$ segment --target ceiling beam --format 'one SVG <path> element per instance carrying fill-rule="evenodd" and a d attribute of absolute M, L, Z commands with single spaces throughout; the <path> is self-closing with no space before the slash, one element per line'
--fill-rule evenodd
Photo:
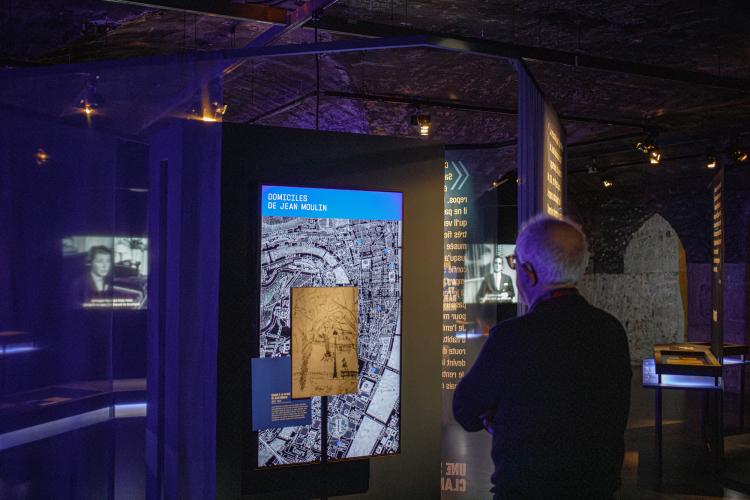
<path fill-rule="evenodd" d="M 119 3 L 160 10 L 168 10 L 195 14 L 222 17 L 246 21 L 258 21 L 276 24 L 284 25 L 284 30 L 279 36 L 296 29 L 311 20 L 316 13 L 320 13 L 334 4 L 338 0 L 309 0 L 304 2 L 295 9 L 286 9 L 260 3 L 250 3 L 234 2 L 230 0 L 214 0 L 210 2 L 193 0 L 105 0 L 111 3 Z"/>
<path fill-rule="evenodd" d="M 399 26 L 380 24 L 329 16 L 325 16 L 317 22 L 320 29 L 345 35 L 377 38 L 399 36 L 422 35 L 441 38 L 445 40 L 442 48 L 512 59 L 553 63 L 596 70 L 658 79 L 703 86 L 750 92 L 750 80 L 624 60 L 596 56 L 583 53 L 488 40 L 451 34 L 432 32 Z M 293 11 L 267 5 L 234 3 L 229 0 L 216 0 L 210 3 L 193 0 L 150 0 L 146 1 L 124 0 L 106 0 L 110 2 L 128 4 L 151 8 L 173 10 L 204 15 L 210 15 L 283 24 L 292 29 L 309 22 L 313 14 L 331 6 L 336 0 L 309 0 Z"/>
<path fill-rule="evenodd" d="M 253 20 L 277 24 L 288 24 L 288 10 L 268 5 L 249 3 L 235 3 L 228 0 L 215 0 L 210 2 L 195 0 L 149 0 L 145 1 L 131 0 L 104 0 L 111 3 L 127 4 L 152 9 L 177 11 L 200 15 L 206 15 L 223 17 L 241 20 Z"/>
<path fill-rule="evenodd" d="M 65 74 L 80 72 L 90 73 L 112 69 L 121 69 L 137 67 L 156 66 L 178 63 L 184 64 L 214 61 L 221 62 L 249 58 L 268 58 L 340 53 L 425 47 L 443 48 L 433 44 L 431 37 L 398 37 L 386 39 L 358 39 L 302 44 L 288 44 L 271 46 L 249 47 L 208 51 L 200 51 L 176 54 L 165 54 L 117 59 L 108 59 L 26 68 L 0 69 L 0 79 L 31 77 Z"/>
<path fill-rule="evenodd" d="M 338 0 L 310 0 L 293 11 L 285 11 L 287 15 L 286 24 L 273 24 L 261 34 L 249 42 L 244 48 L 249 49 L 267 46 L 280 39 L 283 35 L 293 32 L 315 17 L 317 21 L 322 11 L 334 4 Z M 227 60 L 221 60 L 215 67 L 199 77 L 195 83 L 196 88 L 207 86 L 211 80 L 221 75 L 225 77 L 236 70 L 245 63 L 248 59 L 238 59 L 231 63 Z M 146 129 L 171 112 L 177 107 L 182 105 L 191 98 L 194 90 L 190 88 L 190 91 L 181 93 L 177 100 L 163 112 L 153 117 L 143 125 L 142 130 Z"/>
<path fill-rule="evenodd" d="M 457 35 L 432 32 L 399 26 L 387 25 L 329 16 L 324 16 L 321 20 L 318 28 L 340 34 L 376 38 L 399 36 L 424 35 L 446 39 L 444 48 L 452 47 L 456 50 L 494 56 L 502 56 L 508 58 L 559 64 L 596 70 L 658 79 L 696 85 L 734 90 L 750 93 L 750 80 L 723 76 L 669 67 L 652 65 L 631 61 L 589 55 L 584 53 L 495 41 Z"/>
<path fill-rule="evenodd" d="M 445 150 L 498 150 L 517 146 L 517 139 L 513 138 L 502 142 L 482 143 L 477 143 L 473 144 L 469 143 L 463 143 L 445 144 Z"/>
<path fill-rule="evenodd" d="M 289 111 L 304 103 L 308 99 L 314 97 L 317 93 L 315 90 L 301 96 L 252 118 L 243 123 L 250 124 L 257 123 L 257 122 Z"/>
<path fill-rule="evenodd" d="M 327 97 L 343 98 L 347 99 L 394 103 L 421 106 L 429 106 L 475 112 L 482 112 L 512 116 L 517 116 L 516 108 L 510 108 L 466 103 L 459 101 L 433 99 L 400 95 L 367 94 L 336 91 L 324 91 L 323 95 Z M 612 120 L 605 118 L 586 117 L 567 115 L 558 115 L 561 120 L 566 121 L 624 127 L 642 129 L 647 127 L 642 123 L 619 120 Z"/>
<path fill-rule="evenodd" d="M 466 103 L 460 101 L 432 99 L 405 95 L 355 93 L 329 90 L 320 92 L 323 97 L 407 105 L 444 108 L 472 112 L 482 112 L 517 117 L 517 110 L 513 108 L 497 107 Z M 564 121 L 580 122 L 639 129 L 639 131 L 617 136 L 618 139 L 637 137 L 643 135 L 643 130 L 647 128 L 645 124 L 602 118 L 597 118 L 563 115 L 559 115 L 560 119 Z M 254 123 L 288 111 L 302 104 L 308 99 L 315 97 L 316 92 L 312 91 L 249 119 L 244 123 Z M 611 141 L 615 138 L 606 138 L 573 144 L 575 147 Z M 491 149 L 499 147 L 496 142 L 486 144 L 476 144 L 484 149 Z M 503 143 L 502 147 L 507 147 L 508 144 Z M 457 146 L 472 146 L 463 144 Z"/>
<path fill-rule="evenodd" d="M 63 64 L 38 68 L 23 68 L 8 70 L 0 70 L 0 79 L 45 74 L 62 74 L 79 71 L 91 72 L 109 68 L 121 68 L 138 66 L 168 64 L 180 60 L 184 62 L 215 61 L 256 57 L 282 57 L 306 55 L 339 53 L 406 48 L 431 48 L 505 59 L 512 58 L 515 54 L 527 59 L 530 55 L 513 45 L 483 40 L 473 40 L 425 35 L 413 35 L 382 38 L 362 38 L 319 43 L 282 45 L 198 52 L 175 55 L 158 55 L 115 60 L 92 61 L 83 63 Z M 712 86 L 726 88 L 750 93 L 750 81 L 706 74 L 661 68 L 662 71 L 672 72 L 670 79 L 686 83 L 707 84 L 711 81 Z M 623 73 L 629 73 L 625 67 L 629 63 L 606 60 L 613 65 L 620 64 Z M 553 49 L 532 49 L 546 51 Z M 643 65 L 639 65 L 649 68 L 656 68 Z"/>
<path fill-rule="evenodd" d="M 326 16 L 319 21 L 318 27 L 323 30 L 348 35 L 371 37 L 385 37 L 415 35 L 427 35 L 452 39 L 458 42 L 456 48 L 480 54 L 499 55 L 512 59 L 552 63 L 679 82 L 683 83 L 750 92 L 750 81 L 743 79 L 624 60 L 596 56 L 583 53 L 523 45 L 421 30 L 406 27 L 374 23 L 338 17 Z M 294 25 L 301 25 L 309 21 L 313 13 L 323 11 L 336 1 L 326 0 L 309 0 L 292 12 L 276 7 L 254 4 L 233 3 L 229 0 L 220 0 L 209 3 L 196 1 L 164 0 L 135 1 L 131 0 L 106 0 L 111 2 L 132 4 L 151 8 L 177 10 L 202 14 Z"/>

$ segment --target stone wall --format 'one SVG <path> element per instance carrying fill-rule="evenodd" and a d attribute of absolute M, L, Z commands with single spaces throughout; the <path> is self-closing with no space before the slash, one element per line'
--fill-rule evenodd
<path fill-rule="evenodd" d="M 610 311 L 622 320 L 628 329 L 634 361 L 647 354 L 653 341 L 684 340 L 677 335 L 679 324 L 665 317 L 655 318 L 657 307 L 668 307 L 671 303 L 678 312 L 677 297 L 682 294 L 684 316 L 683 321 L 687 339 L 693 341 L 710 341 L 711 285 L 710 265 L 711 239 L 711 199 L 708 189 L 710 176 L 690 178 L 676 178 L 674 183 L 661 190 L 645 184 L 642 190 L 626 192 L 615 191 L 609 196 L 595 196 L 573 193 L 572 216 L 581 222 L 591 242 L 592 262 L 581 287 L 589 295 L 592 302 Z M 724 294 L 725 341 L 743 343 L 750 341 L 750 221 L 750 171 L 743 167 L 728 170 L 726 174 L 726 276 Z M 680 268 L 674 245 L 664 245 L 668 230 L 676 236 L 684 251 L 684 265 Z M 684 268 L 684 272 L 675 280 L 671 273 Z M 638 294 L 626 292 L 633 287 L 641 287 Z M 661 306 L 647 304 L 650 299 Z M 674 314 L 671 310 L 657 314 Z M 668 273 L 659 277 L 659 270 Z M 664 231 L 660 237 L 659 226 Z"/>
<path fill-rule="evenodd" d="M 588 273 L 580 284 L 581 291 L 591 303 L 611 313 L 621 321 L 627 331 L 632 361 L 637 364 L 645 357 L 651 357 L 653 345 L 659 343 L 681 342 L 685 340 L 687 330 L 685 284 L 687 280 L 682 247 L 675 231 L 665 219 L 656 213 L 644 223 L 633 235 L 624 252 L 624 273 Z"/>

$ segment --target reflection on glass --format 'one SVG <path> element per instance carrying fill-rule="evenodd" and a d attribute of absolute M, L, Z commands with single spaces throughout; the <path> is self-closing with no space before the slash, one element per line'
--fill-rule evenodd
<path fill-rule="evenodd" d="M 465 260 L 466 264 L 466 276 L 464 284 L 464 303 L 494 304 L 503 303 L 517 303 L 518 299 L 515 270 L 506 264 L 506 258 L 512 256 L 515 250 L 515 245 L 503 244 L 469 244 L 467 248 Z"/>
<path fill-rule="evenodd" d="M 138 237 L 76 236 L 63 239 L 63 256 L 72 262 L 72 267 L 77 269 L 76 276 L 72 280 L 70 291 L 70 300 L 74 308 L 95 309 L 146 309 L 146 290 L 148 267 L 148 238 Z"/>

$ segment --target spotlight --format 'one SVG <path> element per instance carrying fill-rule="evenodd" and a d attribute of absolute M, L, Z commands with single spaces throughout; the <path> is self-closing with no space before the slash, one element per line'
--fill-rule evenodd
<path fill-rule="evenodd" d="M 742 149 L 738 146 L 735 146 L 732 151 L 732 156 L 735 161 L 739 163 L 743 163 L 747 161 L 750 156 L 749 156 L 747 151 Z"/>
<path fill-rule="evenodd" d="M 654 145 L 651 143 L 649 138 L 646 139 L 635 144 L 635 149 L 645 154 L 648 154 L 649 149 Z"/>
<path fill-rule="evenodd" d="M 191 114 L 193 118 L 204 122 L 213 123 L 221 121 L 227 109 L 228 105 L 214 101 L 204 108 L 198 103 L 194 103 L 191 109 Z"/>
<path fill-rule="evenodd" d="M 706 167 L 709 169 L 715 169 L 718 164 L 716 153 L 713 147 L 709 147 L 706 152 Z"/>
<path fill-rule="evenodd" d="M 650 164 L 654 165 L 658 165 L 660 162 L 661 157 L 661 153 L 659 149 L 658 150 L 655 146 L 650 149 L 648 154 L 649 156 L 649 160 Z"/>
<path fill-rule="evenodd" d="M 97 92 L 97 83 L 100 77 L 97 75 L 92 75 L 86 83 L 86 87 L 80 96 L 76 107 L 88 118 L 95 114 L 101 103 L 100 97 Z"/>
<path fill-rule="evenodd" d="M 217 102 L 213 102 L 212 104 L 214 109 L 214 114 L 217 119 L 221 117 L 223 117 L 226 112 L 228 105 L 226 104 L 221 104 Z"/>
<path fill-rule="evenodd" d="M 41 166 L 45 164 L 49 161 L 49 156 L 47 152 L 41 148 L 39 148 L 36 153 L 35 155 L 35 159 L 38 166 Z"/>
<path fill-rule="evenodd" d="M 614 187 L 615 186 L 615 182 L 613 177 L 603 177 L 602 180 L 602 186 L 606 189 L 610 189 Z"/>
<path fill-rule="evenodd" d="M 655 165 L 659 165 L 661 157 L 661 152 L 657 145 L 656 138 L 654 134 L 649 134 L 645 139 L 639 142 L 635 145 L 636 150 L 640 151 L 648 156 L 650 164 Z"/>
<path fill-rule="evenodd" d="M 431 122 L 430 115 L 417 115 L 414 120 L 419 127 L 419 132 L 420 136 L 429 136 Z"/>
<path fill-rule="evenodd" d="M 97 103 L 86 98 L 80 100 L 77 107 L 79 108 L 82 113 L 89 117 L 93 115 L 98 107 L 98 103 Z"/>
<path fill-rule="evenodd" d="M 596 157 L 592 157 L 590 163 L 588 167 L 588 173 L 591 174 L 598 174 L 599 170 L 597 166 L 597 159 Z"/>

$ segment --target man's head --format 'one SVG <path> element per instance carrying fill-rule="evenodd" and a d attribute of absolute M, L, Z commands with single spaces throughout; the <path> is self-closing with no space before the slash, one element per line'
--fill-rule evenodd
<path fill-rule="evenodd" d="M 546 216 L 532 218 L 522 229 L 517 239 L 516 246 L 518 285 L 522 301 L 529 306 L 541 295 L 551 289 L 574 286 L 582 276 L 588 264 L 589 255 L 586 237 L 578 225 L 566 219 L 557 219 Z"/>
<path fill-rule="evenodd" d="M 500 273 L 502 272 L 504 268 L 503 259 L 501 256 L 496 256 L 493 260 L 493 272 L 496 273 Z"/>

